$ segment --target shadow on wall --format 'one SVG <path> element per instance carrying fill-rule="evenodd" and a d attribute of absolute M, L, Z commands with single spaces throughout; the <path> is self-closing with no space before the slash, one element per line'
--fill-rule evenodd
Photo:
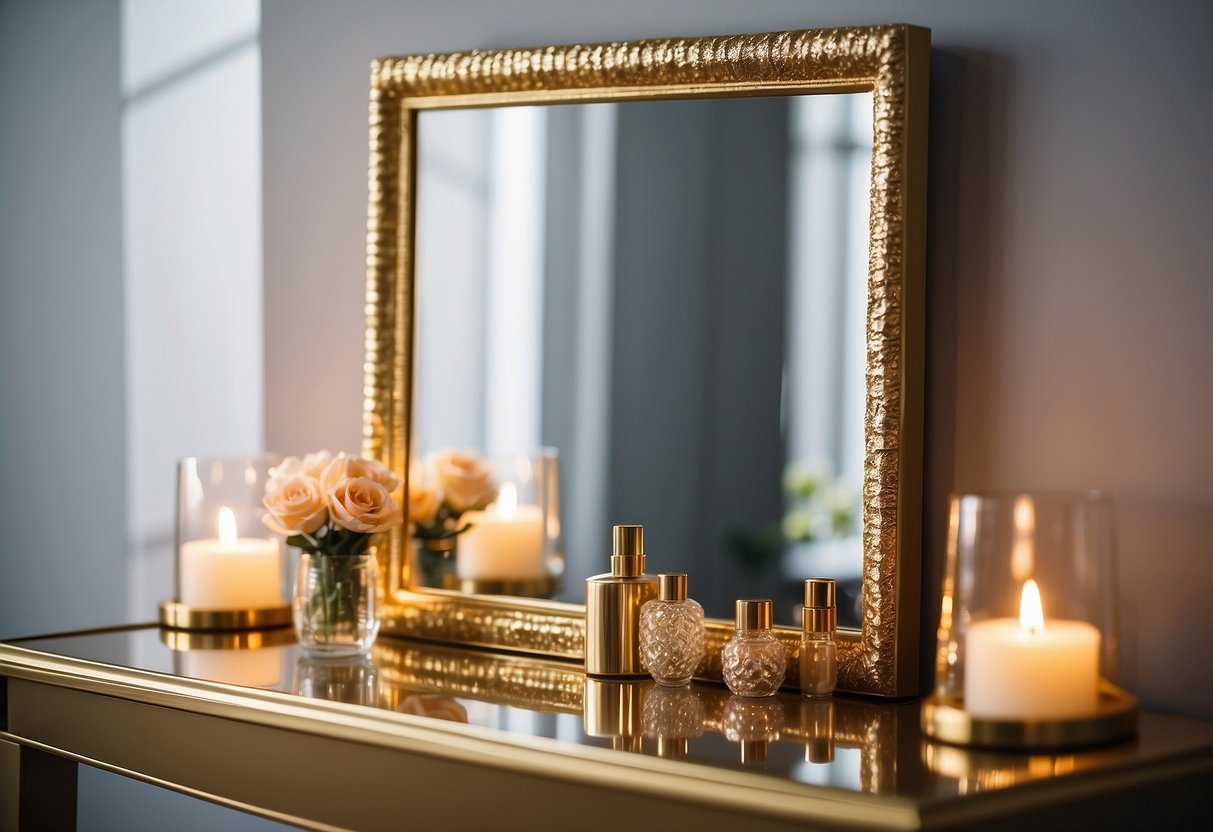
<path fill-rule="evenodd" d="M 1213 595 L 1213 503 L 1121 495 L 1113 495 L 1116 517 L 1120 597 L 1119 610 L 1121 682 L 1151 706 L 1184 715 L 1208 718 L 1213 705 L 1200 694 L 1213 688 L 1213 605 L 1208 601 Z M 1154 641 L 1161 636 L 1167 640 L 1161 644 Z"/>
<path fill-rule="evenodd" d="M 990 464 L 983 439 L 997 431 L 991 406 L 997 386 L 997 318 L 989 314 L 1001 275 L 1002 239 L 1010 67 L 1006 58 L 978 50 L 932 50 L 931 64 L 928 207 L 924 505 L 922 576 L 921 689 L 925 694 L 931 686 L 945 548 L 948 495 L 958 482 L 989 483 Z M 957 344 L 967 344 L 962 355 Z"/>

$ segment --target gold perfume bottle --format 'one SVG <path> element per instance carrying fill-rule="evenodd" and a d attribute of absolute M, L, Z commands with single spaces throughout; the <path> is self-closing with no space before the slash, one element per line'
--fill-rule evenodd
<path fill-rule="evenodd" d="M 656 598 L 658 593 L 657 577 L 644 574 L 645 559 L 642 525 L 618 525 L 613 528 L 613 553 L 611 559 L 611 572 L 590 577 L 586 581 L 586 631 L 585 654 L 587 674 L 599 676 L 647 676 L 641 661 L 640 646 L 640 608 L 647 602 Z"/>

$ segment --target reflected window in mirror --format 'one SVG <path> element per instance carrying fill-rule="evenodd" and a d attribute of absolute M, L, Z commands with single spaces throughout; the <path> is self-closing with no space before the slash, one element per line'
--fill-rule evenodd
<path fill-rule="evenodd" d="M 447 447 L 470 448 L 491 457 L 549 446 L 559 449 L 564 579 L 552 597 L 580 602 L 585 577 L 607 569 L 610 525 L 644 523 L 651 571 L 686 571 L 709 616 L 730 618 L 733 598 L 749 594 L 774 597 L 778 622 L 797 625 L 803 578 L 824 574 L 840 581 L 840 626 L 856 628 L 862 554 L 860 541 L 872 99 L 860 94 L 489 108 L 419 113 L 414 448 L 419 455 Z"/>

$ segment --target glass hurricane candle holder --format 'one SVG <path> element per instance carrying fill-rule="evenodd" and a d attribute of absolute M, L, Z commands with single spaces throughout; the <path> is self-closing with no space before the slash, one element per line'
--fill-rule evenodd
<path fill-rule="evenodd" d="M 290 625 L 291 619 L 288 566 L 281 541 L 264 526 L 262 501 L 270 468 L 278 462 L 277 457 L 191 458 L 181 460 L 178 467 L 175 563 L 175 599 L 161 604 L 161 624 L 175 628 L 209 630 L 239 630 Z"/>
<path fill-rule="evenodd" d="M 1116 571 L 1111 504 L 1096 493 L 1069 494 L 1023 493 L 990 495 L 964 494 L 951 499 L 947 555 L 937 642 L 934 692 L 923 708 L 923 729 L 930 738 L 960 744 L 1026 749 L 1073 746 L 1113 741 L 1133 734 L 1136 721 L 1136 700 L 1114 685 L 1117 672 Z"/>
<path fill-rule="evenodd" d="M 489 463 L 496 486 L 496 497 L 483 510 L 464 513 L 462 521 L 472 526 L 457 538 L 456 576 L 459 588 L 465 592 L 549 597 L 558 589 L 564 566 L 560 512 L 560 486 L 558 454 L 555 448 L 542 448 L 532 452 L 500 455 L 490 458 Z"/>

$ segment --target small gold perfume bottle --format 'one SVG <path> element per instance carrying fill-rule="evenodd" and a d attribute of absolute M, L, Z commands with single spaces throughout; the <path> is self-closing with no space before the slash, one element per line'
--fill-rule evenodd
<path fill-rule="evenodd" d="M 803 610 L 803 629 L 800 664 L 800 687 L 805 696 L 817 698 L 830 696 L 835 688 L 837 677 L 837 650 L 834 638 L 837 618 L 835 581 L 828 578 L 814 578 L 805 581 L 805 598 Z"/>
<path fill-rule="evenodd" d="M 640 648 L 640 610 L 645 603 L 656 598 L 658 593 L 658 578 L 644 573 L 646 559 L 644 550 L 643 527 L 638 525 L 618 525 L 613 528 L 613 553 L 611 559 L 611 572 L 590 577 L 586 581 L 586 636 L 585 647 L 586 673 L 595 676 L 648 676 L 642 664 Z"/>

